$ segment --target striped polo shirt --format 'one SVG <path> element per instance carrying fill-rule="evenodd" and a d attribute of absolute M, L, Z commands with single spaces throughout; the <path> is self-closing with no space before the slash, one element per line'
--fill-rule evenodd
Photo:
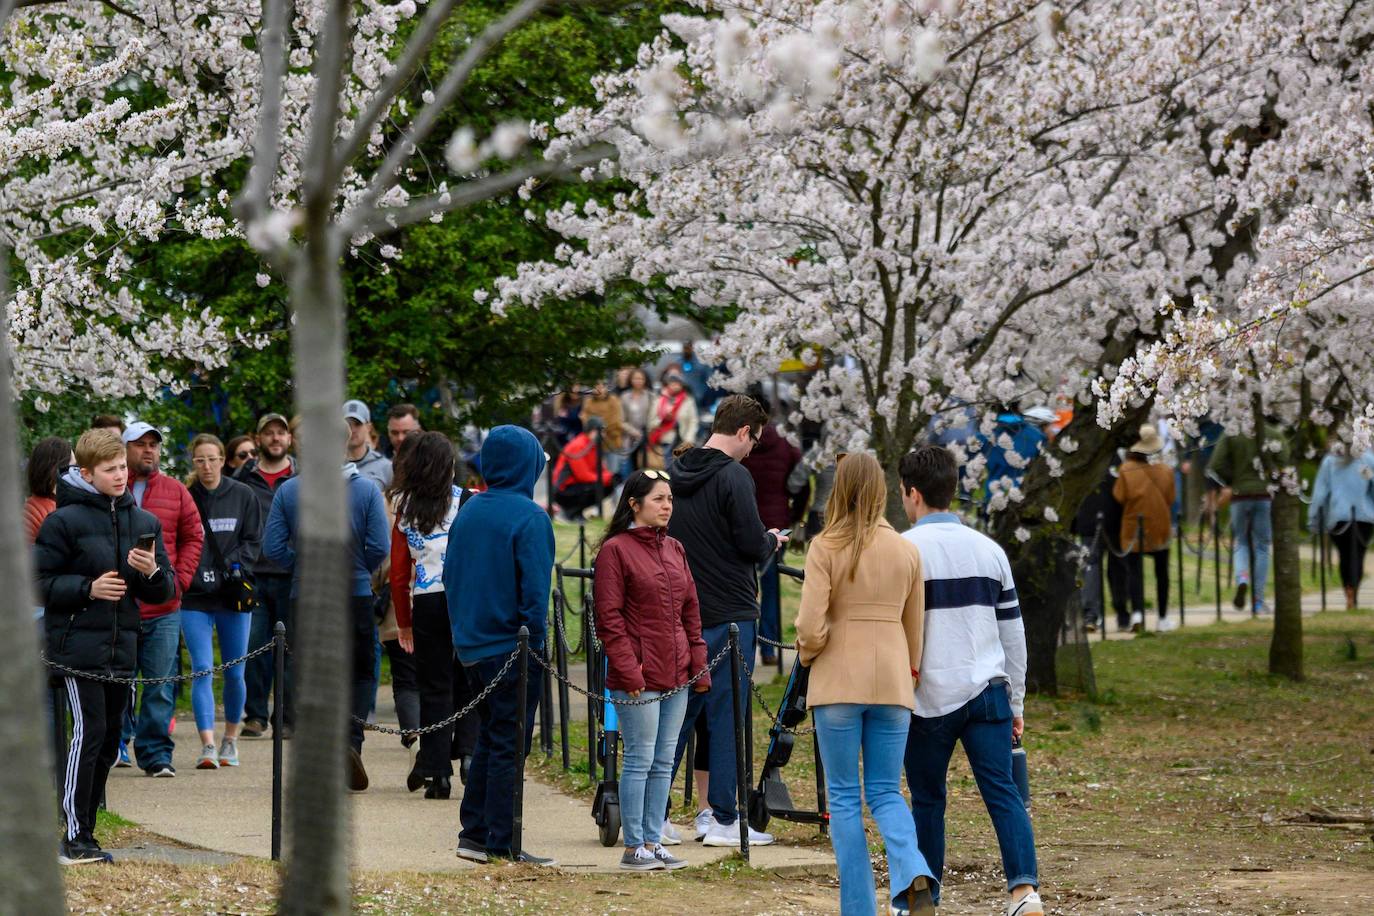
<path fill-rule="evenodd" d="M 925 579 L 924 645 L 919 684 L 915 694 L 916 715 L 930 719 L 955 712 L 983 692 L 993 680 L 1006 682 L 1014 716 L 1023 715 L 1027 655 L 1023 622 L 1009 562 L 1002 548 L 987 536 L 962 524 L 958 516 L 947 511 L 926 516 L 903 535 L 919 547 Z"/>

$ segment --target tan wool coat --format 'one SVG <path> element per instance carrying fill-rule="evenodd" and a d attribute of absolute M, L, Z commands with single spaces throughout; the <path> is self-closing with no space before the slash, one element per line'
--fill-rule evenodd
<path fill-rule="evenodd" d="M 1170 468 L 1159 464 L 1148 464 L 1135 459 L 1129 459 L 1120 466 L 1118 478 L 1113 487 L 1113 498 L 1122 505 L 1122 520 L 1120 530 L 1120 543 L 1123 550 L 1133 552 L 1139 549 L 1138 530 L 1143 522 L 1145 552 L 1154 552 L 1168 548 L 1172 530 L 1172 507 L 1175 497 L 1174 471 Z"/>
<path fill-rule="evenodd" d="M 796 625 L 801 662 L 811 667 L 807 699 L 810 706 L 847 703 L 902 706 L 914 710 L 914 671 L 920 670 L 924 609 L 924 583 L 919 550 L 883 520 L 861 557 L 853 580 L 848 579 L 852 552 L 847 548 L 837 549 L 823 536 L 812 541 L 808 549 L 801 603 Z"/>

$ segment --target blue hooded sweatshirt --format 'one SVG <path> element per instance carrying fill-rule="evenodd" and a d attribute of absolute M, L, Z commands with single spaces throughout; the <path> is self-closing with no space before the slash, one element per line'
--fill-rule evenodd
<path fill-rule="evenodd" d="M 390 532 L 384 500 L 376 484 L 359 473 L 352 463 L 342 466 L 350 509 L 350 543 L 352 563 L 351 588 L 350 594 L 355 597 L 373 594 L 370 578 L 390 551 Z M 292 596 L 297 596 L 301 572 L 295 563 L 298 546 L 298 510 L 300 477 L 292 477 L 280 484 L 275 492 L 263 535 L 263 554 L 274 563 L 293 573 Z"/>
<path fill-rule="evenodd" d="M 507 425 L 494 428 L 481 447 L 481 465 L 488 490 L 471 497 L 457 516 L 449 533 L 443 577 L 455 649 L 463 664 L 506 655 L 516 648 L 519 626 L 528 626 L 531 647 L 542 648 L 544 644 L 555 547 L 552 525 L 545 510 L 533 501 L 534 486 L 547 462 L 538 440 L 524 428 Z"/>

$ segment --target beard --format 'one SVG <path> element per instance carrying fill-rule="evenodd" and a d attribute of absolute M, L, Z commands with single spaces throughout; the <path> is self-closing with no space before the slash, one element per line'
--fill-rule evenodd
<path fill-rule="evenodd" d="M 281 459 L 286 455 L 288 448 L 285 444 L 279 443 L 272 443 L 274 444 L 260 446 L 264 456 L 272 461 L 277 461 Z"/>

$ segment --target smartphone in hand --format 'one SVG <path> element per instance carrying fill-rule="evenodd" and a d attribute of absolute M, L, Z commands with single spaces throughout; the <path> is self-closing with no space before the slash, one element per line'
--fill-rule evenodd
<path fill-rule="evenodd" d="M 155 553 L 156 533 L 147 533 L 139 536 L 136 546 L 138 550 Z"/>

